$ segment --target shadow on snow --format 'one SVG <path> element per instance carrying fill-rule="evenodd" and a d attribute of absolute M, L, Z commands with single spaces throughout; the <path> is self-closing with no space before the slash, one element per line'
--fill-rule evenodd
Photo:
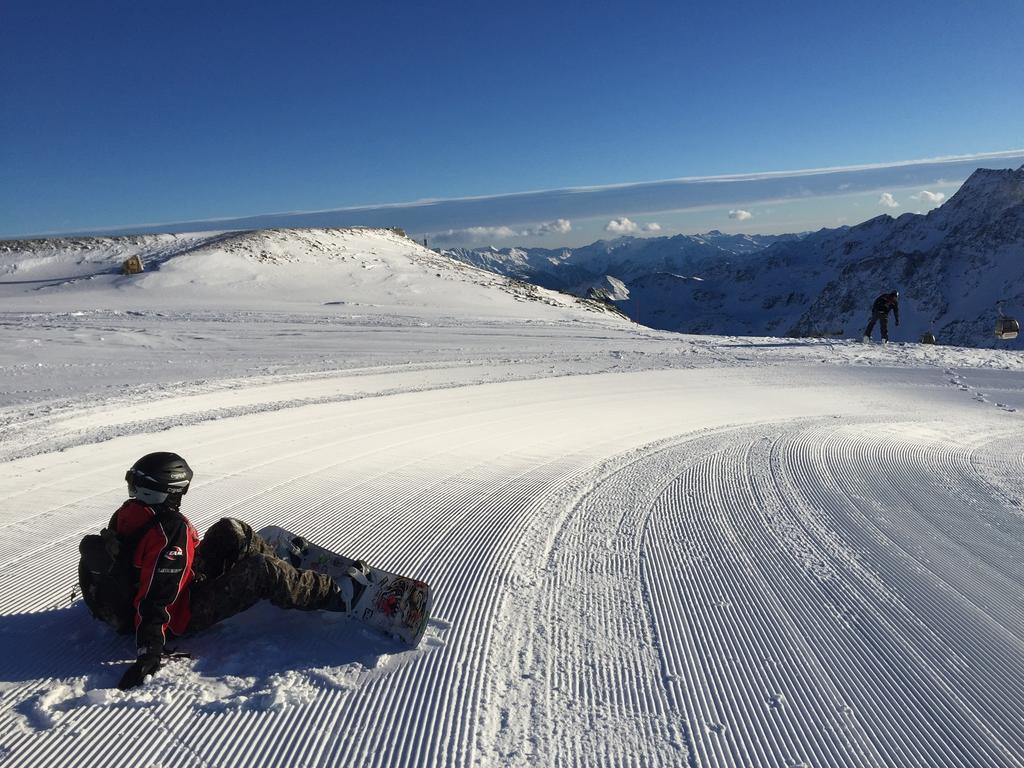
<path fill-rule="evenodd" d="M 125 694 L 112 690 L 135 655 L 133 635 L 117 635 L 112 628 L 92 618 L 81 600 L 70 606 L 41 612 L 0 616 L 0 686 L 54 679 L 66 682 L 64 695 L 47 694 L 47 699 L 32 696 L 18 708 L 27 714 L 41 710 L 63 711 L 85 704 L 150 704 L 171 688 L 180 696 L 182 682 L 199 707 L 217 709 L 240 705 L 272 708 L 282 701 L 280 693 L 286 690 L 328 688 L 351 689 L 423 654 L 430 644 L 415 650 L 336 614 L 321 612 L 284 611 L 265 603 L 195 635 L 169 639 L 168 648 L 190 654 L 192 658 L 168 660 L 147 685 Z M 48 718 L 29 717 L 35 726 L 45 725 Z"/>

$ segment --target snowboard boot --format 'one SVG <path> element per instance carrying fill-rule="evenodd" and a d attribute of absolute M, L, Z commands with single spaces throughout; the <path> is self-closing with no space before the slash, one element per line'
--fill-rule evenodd
<path fill-rule="evenodd" d="M 309 544 L 307 540 L 300 536 L 296 536 L 288 542 L 288 560 L 293 567 L 300 568 L 303 559 L 308 553 Z"/>
<path fill-rule="evenodd" d="M 362 561 L 357 561 L 346 569 L 345 574 L 335 581 L 333 589 L 322 607 L 324 610 L 348 613 L 352 612 L 357 607 L 369 584 L 370 568 Z"/>

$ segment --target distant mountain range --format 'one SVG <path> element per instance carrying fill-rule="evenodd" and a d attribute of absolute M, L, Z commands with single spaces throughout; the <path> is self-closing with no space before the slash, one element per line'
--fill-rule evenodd
<path fill-rule="evenodd" d="M 523 248 L 451 249 L 443 252 L 464 262 L 553 289 L 582 295 L 592 287 L 603 287 L 607 275 L 628 282 L 653 274 L 664 273 L 691 274 L 723 263 L 746 262 L 746 257 L 759 252 L 776 243 L 800 239 L 801 235 L 766 236 L 762 235 L 728 235 L 715 230 L 702 235 L 678 235 L 670 237 L 639 238 L 626 236 L 610 240 L 603 240 L 578 248 Z"/>
<path fill-rule="evenodd" d="M 573 249 L 511 248 L 444 251 L 452 257 L 492 271 L 570 293 L 603 297 L 640 324 L 671 331 L 740 335 L 860 337 L 875 296 L 889 290 L 900 290 L 901 327 L 892 331 L 893 340 L 914 341 L 931 329 L 942 343 L 981 347 L 1022 345 L 995 340 L 993 330 L 1000 300 L 1008 314 L 1024 313 L 1024 166 L 1016 170 L 976 170 L 944 205 L 925 214 L 882 215 L 855 226 L 784 236 L 728 235 L 715 231 L 703 235 L 648 238 L 625 237 Z"/>

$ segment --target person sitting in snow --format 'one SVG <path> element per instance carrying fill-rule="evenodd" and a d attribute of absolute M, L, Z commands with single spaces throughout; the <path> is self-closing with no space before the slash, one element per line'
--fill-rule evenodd
<path fill-rule="evenodd" d="M 884 293 L 876 298 L 872 306 L 872 315 L 866 328 L 863 341 L 866 343 L 870 342 L 871 336 L 875 323 L 879 322 L 881 336 L 883 343 L 888 343 L 888 315 L 891 310 L 894 315 L 895 325 L 899 327 L 899 307 L 898 303 L 899 295 L 897 290 L 889 293 Z"/>
<path fill-rule="evenodd" d="M 337 582 L 328 575 L 297 569 L 278 555 L 246 522 L 225 517 L 210 527 L 202 541 L 192 524 L 179 509 L 194 474 L 184 459 L 174 453 L 158 452 L 141 457 L 125 474 L 130 498 L 116 511 L 101 534 L 86 536 L 80 547 L 79 581 L 83 597 L 93 616 L 110 624 L 121 633 L 135 632 L 137 659 L 122 675 L 118 687 L 124 691 L 137 686 L 160 667 L 168 634 L 179 636 L 205 629 L 266 599 L 282 608 L 347 612 L 357 601 L 368 581 L 359 563 Z"/>

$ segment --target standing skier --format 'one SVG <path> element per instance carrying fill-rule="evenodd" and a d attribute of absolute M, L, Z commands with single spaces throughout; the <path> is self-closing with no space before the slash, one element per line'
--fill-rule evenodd
<path fill-rule="evenodd" d="M 888 315 L 891 310 L 894 315 L 895 325 L 899 327 L 899 307 L 898 303 L 899 295 L 897 290 L 889 293 L 885 293 L 877 297 L 872 305 L 872 315 L 866 328 L 863 340 L 866 343 L 870 342 L 872 332 L 876 322 L 880 322 L 880 332 L 883 343 L 888 343 Z"/>
<path fill-rule="evenodd" d="M 129 496 L 99 535 L 86 536 L 80 547 L 79 580 L 83 596 L 93 615 L 124 633 L 135 632 L 138 658 L 124 673 L 118 685 L 123 691 L 137 686 L 160 667 L 168 632 L 175 636 L 202 630 L 265 599 L 282 608 L 348 612 L 368 582 L 360 567 L 350 568 L 346 578 L 337 580 L 314 571 L 297 569 L 277 555 L 247 523 L 227 517 L 212 525 L 201 542 L 194 526 L 180 511 L 181 498 L 187 491 L 194 473 L 178 454 L 162 452 L 142 456 L 125 475 Z"/>

